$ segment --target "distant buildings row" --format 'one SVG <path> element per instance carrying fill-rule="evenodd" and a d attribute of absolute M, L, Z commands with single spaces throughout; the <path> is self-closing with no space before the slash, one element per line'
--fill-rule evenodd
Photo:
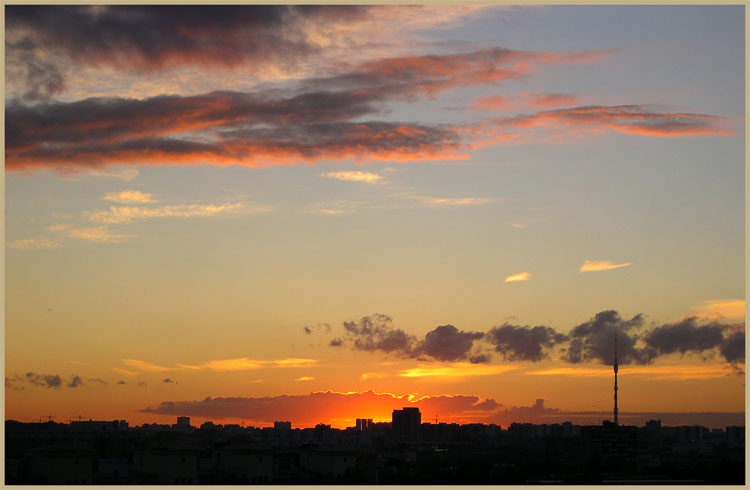
<path fill-rule="evenodd" d="M 370 419 L 357 419 L 355 426 L 340 430 L 323 423 L 307 429 L 294 429 L 289 421 L 275 421 L 273 427 L 257 428 L 206 422 L 198 428 L 192 426 L 189 417 L 178 417 L 174 425 L 147 424 L 131 428 L 126 421 L 74 421 L 69 424 L 6 422 L 6 483 L 107 484 L 233 484 L 273 483 L 428 484 L 583 483 L 621 482 L 692 483 L 744 483 L 744 427 L 733 426 L 712 430 L 698 426 L 662 427 L 660 421 L 650 421 L 643 427 L 615 425 L 609 421 L 599 426 L 581 426 L 566 422 L 558 424 L 513 423 L 505 429 L 496 425 L 474 424 L 422 423 L 418 408 L 410 407 L 393 411 L 391 423 L 375 423 Z"/>

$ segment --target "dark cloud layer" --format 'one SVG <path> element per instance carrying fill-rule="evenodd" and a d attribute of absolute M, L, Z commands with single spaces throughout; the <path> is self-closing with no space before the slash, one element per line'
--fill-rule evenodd
<path fill-rule="evenodd" d="M 26 372 L 26 379 L 30 384 L 38 386 L 44 386 L 48 388 L 60 388 L 62 385 L 62 378 L 58 375 L 41 375 L 31 372 Z"/>
<path fill-rule="evenodd" d="M 329 347 L 348 346 L 355 350 L 390 353 L 406 358 L 451 362 L 467 360 L 472 363 L 487 363 L 492 359 L 485 346 L 490 345 L 508 361 L 526 361 L 535 362 L 547 358 L 553 349 L 560 348 L 560 360 L 571 363 L 596 362 L 608 365 L 614 364 L 616 334 L 617 338 L 617 356 L 619 364 L 649 364 L 659 357 L 677 353 L 694 353 L 711 354 L 717 350 L 738 372 L 745 359 L 744 341 L 745 337 L 744 324 L 723 324 L 716 322 L 705 323 L 694 317 L 687 317 L 679 322 L 646 327 L 643 314 L 638 314 L 629 319 L 622 318 L 616 310 L 607 310 L 598 313 L 588 321 L 575 326 L 567 335 L 547 326 L 518 326 L 507 323 L 492 328 L 485 333 L 460 330 L 452 325 L 441 325 L 427 333 L 422 341 L 393 325 L 393 318 L 379 313 L 358 320 L 344 323 L 345 336 L 330 340 Z"/>
<path fill-rule="evenodd" d="M 320 49 L 316 41 L 307 36 L 301 28 L 308 22 L 333 25 L 338 22 L 350 21 L 367 16 L 367 6 L 296 6 L 274 5 L 239 6 L 177 5 L 87 6 L 28 6 L 14 5 L 6 7 L 6 28 L 9 32 L 23 34 L 26 43 L 55 52 L 80 65 L 89 66 L 108 65 L 116 68 L 146 71 L 185 65 L 198 65 L 206 67 L 232 67 L 244 62 L 259 66 L 266 63 L 292 63 Z"/>
<path fill-rule="evenodd" d="M 332 423 L 337 426 L 354 425 L 354 418 L 361 414 L 380 420 L 390 420 L 392 411 L 404 407 L 419 407 L 423 422 L 434 422 L 434 416 L 441 422 L 472 423 L 495 423 L 507 428 L 512 423 L 560 423 L 567 421 L 584 425 L 600 425 L 602 420 L 611 418 L 611 411 L 565 411 L 547 406 L 545 400 L 539 398 L 532 405 L 506 407 L 493 399 L 485 399 L 472 395 L 437 395 L 418 398 L 407 395 L 398 395 L 366 391 L 357 393 L 316 392 L 305 395 L 284 395 L 272 397 L 207 397 L 203 400 L 185 401 L 165 401 L 154 407 L 144 408 L 141 412 L 170 416 L 189 416 L 213 419 L 242 419 L 258 426 L 269 426 L 276 420 L 291 420 L 295 427 L 309 427 L 319 423 Z M 620 412 L 620 420 L 626 423 L 642 425 L 648 420 L 659 418 L 667 425 L 703 425 L 712 428 L 744 424 L 744 413 L 666 413 Z"/>
<path fill-rule="evenodd" d="M 501 326 L 493 327 L 486 335 L 486 339 L 494 346 L 496 351 L 501 353 L 505 359 L 513 361 L 538 361 L 547 357 L 547 351 L 556 345 L 569 339 L 566 335 L 558 333 L 550 327 L 540 326 L 531 327 L 527 326 L 516 326 L 506 323 Z"/>
<path fill-rule="evenodd" d="M 472 351 L 475 342 L 483 337 L 484 333 L 462 331 L 451 325 L 439 326 L 426 334 L 423 340 L 418 340 L 416 336 L 408 334 L 403 330 L 393 326 L 392 318 L 386 315 L 376 314 L 364 317 L 357 321 L 344 322 L 345 338 L 334 338 L 329 345 L 333 347 L 338 347 L 349 344 L 353 350 L 378 351 L 399 356 L 405 358 L 429 358 L 440 361 L 458 361 L 469 360 L 474 363 L 489 362 L 489 357 L 483 354 Z"/>

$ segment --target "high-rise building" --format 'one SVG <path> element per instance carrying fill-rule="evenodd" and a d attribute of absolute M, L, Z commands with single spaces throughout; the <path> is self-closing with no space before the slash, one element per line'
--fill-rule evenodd
<path fill-rule="evenodd" d="M 180 416 L 182 417 L 177 417 L 177 427 L 184 428 L 192 427 L 191 426 L 190 421 L 190 417 L 184 416 Z"/>
<path fill-rule="evenodd" d="M 358 419 L 360 418 L 356 419 L 356 428 L 358 431 L 362 431 L 368 429 L 372 426 L 373 420 L 371 419 Z"/>
<path fill-rule="evenodd" d="M 392 415 L 392 430 L 394 435 L 413 437 L 418 436 L 421 426 L 421 414 L 418 407 L 405 407 L 401 410 L 393 410 Z"/>

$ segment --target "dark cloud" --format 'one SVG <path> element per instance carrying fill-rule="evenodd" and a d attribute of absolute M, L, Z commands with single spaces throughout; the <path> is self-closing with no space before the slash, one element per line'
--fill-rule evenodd
<path fill-rule="evenodd" d="M 472 355 L 469 359 L 470 363 L 474 364 L 485 363 L 489 363 L 491 359 L 491 356 L 483 353 L 481 354 Z"/>
<path fill-rule="evenodd" d="M 561 352 L 560 360 L 571 363 L 598 362 L 609 365 L 614 364 L 615 346 L 615 331 L 617 335 L 617 357 L 620 364 L 649 364 L 658 357 L 678 352 L 683 354 L 689 352 L 702 353 L 716 349 L 739 372 L 739 364 L 744 362 L 744 324 L 729 325 L 717 323 L 699 324 L 696 318 L 689 317 L 679 322 L 650 328 L 645 328 L 643 315 L 639 314 L 624 320 L 616 310 L 598 312 L 591 320 L 575 326 L 567 335 L 545 326 L 518 326 L 507 323 L 491 328 L 487 333 L 463 331 L 452 325 L 441 325 L 426 334 L 423 340 L 393 326 L 393 319 L 386 315 L 376 314 L 354 321 L 344 323 L 345 336 L 332 339 L 328 345 L 332 347 L 350 346 L 353 350 L 392 353 L 404 358 L 450 362 L 467 360 L 474 364 L 491 362 L 491 353 L 485 350 L 488 343 L 508 361 L 539 361 L 549 357 L 550 352 L 557 347 Z"/>
<path fill-rule="evenodd" d="M 531 327 L 527 326 L 516 326 L 505 322 L 503 325 L 494 327 L 486 333 L 486 340 L 495 346 L 495 350 L 501 353 L 505 359 L 516 361 L 539 361 L 548 356 L 547 351 L 569 339 L 566 335 L 558 333 L 550 327 L 540 326 Z"/>
<path fill-rule="evenodd" d="M 425 354 L 439 361 L 458 361 L 467 359 L 472 348 L 474 341 L 483 337 L 484 333 L 474 332 L 467 332 L 459 330 L 454 325 L 445 325 L 437 327 L 425 335 L 425 339 L 415 346 L 415 352 L 419 354 Z M 481 362 L 481 356 L 474 357 L 475 362 Z"/>
<path fill-rule="evenodd" d="M 327 323 L 320 323 L 313 326 L 304 326 L 303 330 L 308 336 L 314 332 L 318 332 L 331 333 L 331 326 Z"/>
<path fill-rule="evenodd" d="M 20 391 L 24 389 L 22 385 L 25 380 L 22 376 L 16 375 L 10 378 L 5 376 L 5 389 L 12 389 Z"/>
<path fill-rule="evenodd" d="M 161 382 L 166 383 L 175 383 L 175 381 L 174 381 L 170 378 L 166 378 Z"/>
<path fill-rule="evenodd" d="M 26 372 L 26 380 L 33 385 L 40 386 L 44 386 L 48 388 L 60 388 L 62 385 L 62 378 L 58 375 L 41 375 L 31 372 Z"/>
<path fill-rule="evenodd" d="M 372 315 L 363 317 L 357 321 L 350 321 L 343 324 L 347 337 L 351 341 L 353 349 L 373 352 L 377 350 L 387 353 L 393 353 L 405 357 L 415 356 L 413 350 L 416 338 L 402 330 L 392 327 L 392 318 L 386 315 L 376 313 Z"/>
<path fill-rule="evenodd" d="M 118 381 L 116 384 L 119 385 L 124 385 L 127 383 L 123 380 Z"/>
<path fill-rule="evenodd" d="M 351 393 L 328 392 L 313 392 L 307 395 L 283 395 L 271 397 L 238 397 L 234 398 L 212 397 L 194 401 L 172 401 L 162 402 L 158 407 L 142 409 L 142 412 L 170 415 L 190 415 L 198 417 L 229 418 L 242 418 L 253 423 L 269 424 L 278 419 L 291 420 L 296 424 L 309 426 L 334 419 L 351 419 L 354 414 L 366 412 L 374 418 L 390 419 L 392 410 L 408 406 L 418 407 L 422 413 L 424 422 L 435 414 L 441 417 L 447 417 L 468 422 L 487 417 L 497 412 L 502 406 L 494 400 L 470 395 L 437 395 L 418 398 L 407 395 L 396 395 L 370 391 Z"/>
<path fill-rule="evenodd" d="M 80 65 L 96 66 L 107 65 L 115 68 L 147 71 L 186 65 L 229 68 L 242 63 L 250 63 L 259 67 L 267 63 L 291 64 L 321 48 L 303 30 L 305 23 L 314 22 L 322 25 L 354 20 L 367 16 L 367 6 L 212 6 L 202 5 L 180 6 L 26 6 L 14 5 L 6 9 L 6 28 L 9 33 L 24 32 L 27 42 L 65 57 Z"/>
<path fill-rule="evenodd" d="M 727 118 L 703 114 L 662 112 L 647 105 L 632 104 L 615 106 L 581 106 L 494 119 L 495 129 L 499 130 L 498 139 L 517 136 L 523 130 L 528 130 L 536 126 L 546 126 L 557 125 L 557 134 L 570 130 L 600 132 L 603 128 L 622 133 L 650 136 L 671 137 L 704 134 L 728 134 L 732 132 L 721 126 Z"/>
<path fill-rule="evenodd" d="M 70 378 L 69 382 L 67 383 L 67 387 L 71 388 L 75 388 L 79 386 L 83 385 L 83 381 L 80 377 L 80 376 L 75 375 L 71 375 Z"/>
<path fill-rule="evenodd" d="M 617 311 L 609 310 L 598 313 L 589 321 L 581 324 L 572 329 L 569 335 L 570 341 L 563 360 L 574 363 L 589 361 L 598 361 L 608 365 L 614 365 L 615 332 L 617 332 L 618 363 L 623 364 L 635 363 L 640 364 L 650 363 L 657 355 L 656 350 L 650 347 L 639 348 L 635 345 L 638 337 L 634 331 L 643 326 L 643 314 L 637 314 L 629 320 L 622 319 Z"/>
<path fill-rule="evenodd" d="M 88 381 L 94 383 L 105 385 L 108 383 L 104 380 L 100 378 L 89 378 Z"/>
<path fill-rule="evenodd" d="M 343 345 L 343 340 L 340 338 L 334 338 L 329 342 L 329 346 L 334 347 L 339 347 Z"/>
<path fill-rule="evenodd" d="M 671 324 L 666 324 L 655 328 L 644 337 L 646 344 L 654 349 L 660 354 L 668 354 L 676 352 L 685 353 L 690 351 L 699 352 L 715 348 L 722 343 L 724 326 L 717 323 L 712 323 L 704 325 L 698 325 L 698 319 L 694 317 L 688 317 L 679 322 Z"/>
<path fill-rule="evenodd" d="M 110 163 L 177 164 L 190 161 L 219 164 L 265 165 L 288 161 L 353 158 L 415 160 L 437 157 L 457 157 L 462 149 L 460 130 L 454 127 L 391 122 L 352 122 L 348 120 L 375 111 L 373 98 L 366 95 L 318 92 L 290 98 L 269 99 L 266 95 L 223 91 L 190 97 L 161 96 L 140 100 L 116 98 L 95 98 L 69 103 L 46 103 L 29 106 L 14 102 L 6 106 L 6 167 L 13 169 L 41 167 L 68 168 L 105 165 Z M 218 130 L 219 141 L 198 141 L 200 131 Z"/>
<path fill-rule="evenodd" d="M 720 353 L 726 360 L 734 366 L 738 374 L 743 374 L 742 370 L 737 364 L 744 364 L 745 360 L 745 338 L 744 325 L 740 324 L 741 325 L 735 325 L 728 329 L 729 333 L 720 346 Z"/>

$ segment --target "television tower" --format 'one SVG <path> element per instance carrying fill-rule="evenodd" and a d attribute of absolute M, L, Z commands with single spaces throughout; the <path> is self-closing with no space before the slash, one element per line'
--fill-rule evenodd
<path fill-rule="evenodd" d="M 618 390 L 617 379 L 618 368 L 617 353 L 617 334 L 615 330 L 615 347 L 614 370 L 614 424 L 616 428 L 618 425 L 618 403 L 617 394 Z"/>

